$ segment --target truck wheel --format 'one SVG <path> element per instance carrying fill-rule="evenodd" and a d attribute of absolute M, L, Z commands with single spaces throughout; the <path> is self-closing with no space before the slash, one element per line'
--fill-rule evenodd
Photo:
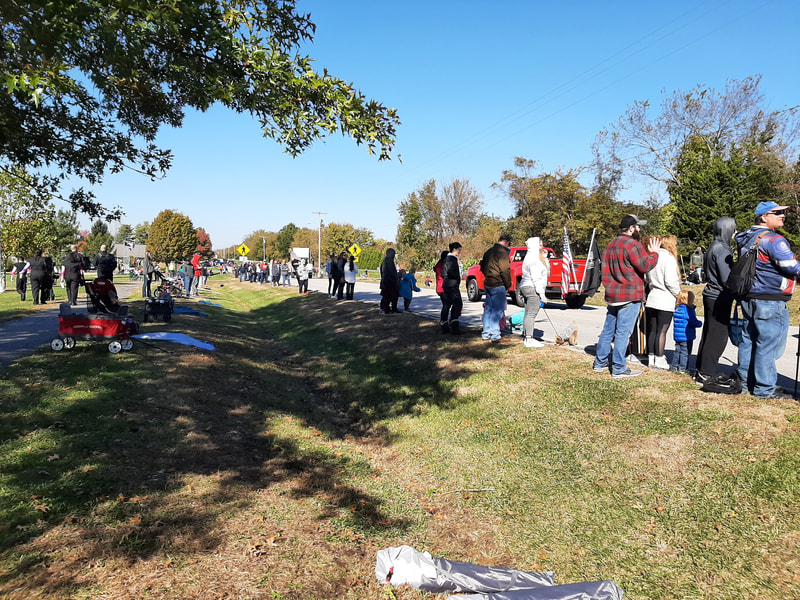
<path fill-rule="evenodd" d="M 579 309 L 584 305 L 586 300 L 586 296 L 582 294 L 575 294 L 567 296 L 565 300 L 568 308 L 573 309 Z"/>
<path fill-rule="evenodd" d="M 481 292 L 478 287 L 475 278 L 468 280 L 466 286 L 467 296 L 469 301 L 474 302 L 480 301 L 481 297 Z"/>

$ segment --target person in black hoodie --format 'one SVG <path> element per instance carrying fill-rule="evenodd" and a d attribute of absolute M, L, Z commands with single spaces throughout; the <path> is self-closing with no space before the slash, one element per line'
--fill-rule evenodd
<path fill-rule="evenodd" d="M 713 224 L 714 240 L 705 254 L 703 269 L 707 283 L 702 294 L 705 318 L 700 342 L 697 353 L 695 380 L 701 385 L 716 377 L 719 360 L 727 344 L 733 296 L 725 289 L 725 283 L 733 265 L 733 257 L 730 243 L 736 232 L 736 221 L 730 217 L 722 217 Z"/>
<path fill-rule="evenodd" d="M 381 275 L 380 284 L 381 294 L 380 311 L 384 314 L 399 312 L 397 306 L 399 295 L 399 283 L 397 270 L 394 261 L 396 253 L 395 249 L 389 248 L 386 252 L 384 260 L 380 268 Z"/>
<path fill-rule="evenodd" d="M 440 317 L 440 325 L 442 333 L 460 334 L 460 324 L 459 320 L 463 307 L 460 289 L 461 279 L 461 269 L 458 256 L 460 255 L 462 246 L 459 242 L 451 242 L 449 246 L 450 251 L 444 260 L 441 271 L 442 277 L 442 298 L 443 306 Z"/>

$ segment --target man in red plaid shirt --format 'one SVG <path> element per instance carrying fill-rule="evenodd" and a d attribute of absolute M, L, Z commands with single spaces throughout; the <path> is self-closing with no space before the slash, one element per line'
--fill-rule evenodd
<path fill-rule="evenodd" d="M 634 215 L 626 215 L 622 220 L 620 226 L 620 234 L 607 245 L 602 257 L 602 276 L 608 310 L 603 329 L 598 340 L 593 370 L 597 372 L 606 372 L 609 368 L 609 358 L 612 377 L 617 379 L 640 376 L 642 371 L 628 368 L 626 364 L 626 352 L 629 340 L 640 312 L 641 303 L 644 299 L 644 274 L 654 268 L 658 259 L 658 250 L 661 245 L 660 239 L 654 238 L 650 241 L 646 251 L 640 242 L 640 226 L 647 223 Z"/>

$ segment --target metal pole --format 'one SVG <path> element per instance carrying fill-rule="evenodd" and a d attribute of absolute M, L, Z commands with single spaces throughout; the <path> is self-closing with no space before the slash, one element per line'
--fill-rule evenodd
<path fill-rule="evenodd" d="M 324 212 L 313 212 L 311 213 L 319 216 L 318 237 L 318 256 L 317 273 L 320 274 L 321 264 L 321 230 L 323 221 L 322 220 L 322 215 L 328 214 Z"/>
<path fill-rule="evenodd" d="M 0 293 L 4 293 L 6 290 L 6 280 L 5 265 L 3 249 L 2 236 L 2 229 L 0 226 Z"/>
<path fill-rule="evenodd" d="M 265 237 L 262 236 L 262 250 L 263 258 L 264 262 L 266 260 L 265 247 Z"/>

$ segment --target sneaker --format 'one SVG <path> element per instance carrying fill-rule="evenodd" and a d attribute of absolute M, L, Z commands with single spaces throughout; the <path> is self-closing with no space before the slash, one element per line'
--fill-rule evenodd
<path fill-rule="evenodd" d="M 781 390 L 782 389 L 778 388 L 773 393 L 768 396 L 753 396 L 756 398 L 766 400 L 795 400 L 793 395 Z"/>
<path fill-rule="evenodd" d="M 702 373 L 703 372 L 697 371 L 696 371 L 694 375 L 694 379 L 697 384 L 701 386 L 711 379 L 711 377 Z"/>
<path fill-rule="evenodd" d="M 635 366 L 645 366 L 638 357 L 634 354 L 630 354 L 626 359 L 627 362 Z"/>
<path fill-rule="evenodd" d="M 545 346 L 545 343 L 542 342 L 533 338 L 526 338 L 523 343 L 525 348 L 541 348 Z"/>
<path fill-rule="evenodd" d="M 612 374 L 612 378 L 616 379 L 629 378 L 640 376 L 643 373 L 640 370 L 627 368 L 625 371 L 616 374 Z"/>
<path fill-rule="evenodd" d="M 594 366 L 593 368 L 593 372 L 598 373 L 608 372 L 608 366 Z"/>

